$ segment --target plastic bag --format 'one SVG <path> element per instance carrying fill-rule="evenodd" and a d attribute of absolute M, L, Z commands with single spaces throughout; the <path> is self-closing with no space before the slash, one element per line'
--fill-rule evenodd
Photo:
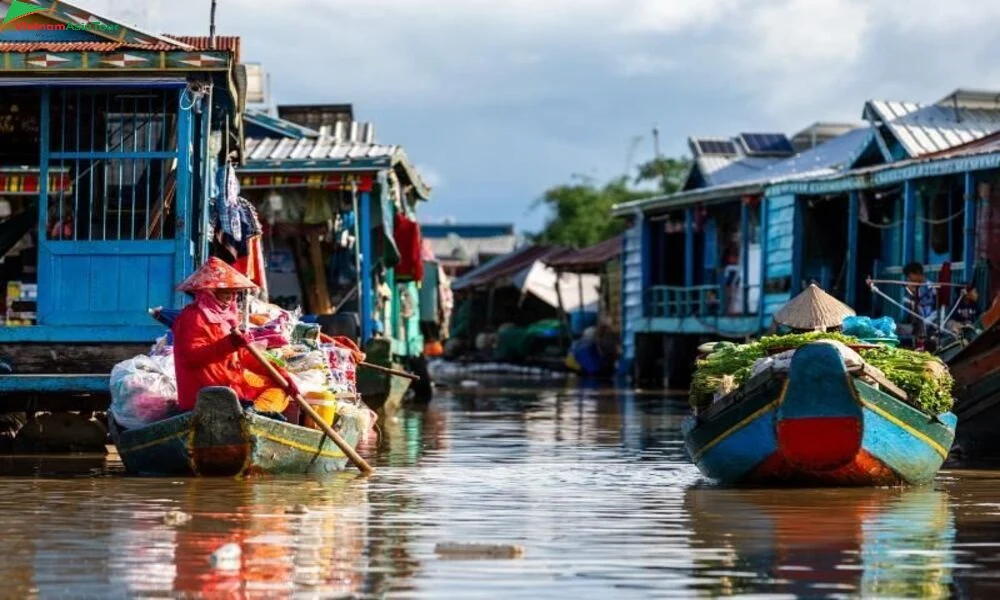
<path fill-rule="evenodd" d="M 856 337 L 862 340 L 897 340 L 896 328 L 896 324 L 892 318 L 888 317 L 882 317 L 874 320 L 866 316 L 851 316 L 844 319 L 843 324 L 843 334 Z"/>
<path fill-rule="evenodd" d="M 118 363 L 112 370 L 110 379 L 111 405 L 109 410 L 117 423 L 126 428 L 134 428 L 141 427 L 166 418 L 178 412 L 178 403 L 173 355 L 163 356 L 140 356 Z"/>

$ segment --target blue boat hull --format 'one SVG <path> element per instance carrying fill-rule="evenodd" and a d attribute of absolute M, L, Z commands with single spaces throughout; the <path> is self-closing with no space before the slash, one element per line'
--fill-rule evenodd
<path fill-rule="evenodd" d="M 684 425 L 685 444 L 694 463 L 709 477 L 727 483 L 757 484 L 859 486 L 929 483 L 941 467 L 953 443 L 957 418 L 951 412 L 931 417 L 849 373 L 837 349 L 829 344 L 815 343 L 801 347 L 794 356 L 787 377 L 772 374 L 738 391 L 702 416 L 686 418 Z"/>

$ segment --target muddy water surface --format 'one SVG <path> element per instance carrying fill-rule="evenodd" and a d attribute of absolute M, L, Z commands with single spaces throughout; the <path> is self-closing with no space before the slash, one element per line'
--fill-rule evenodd
<path fill-rule="evenodd" d="M 1000 471 L 945 471 L 933 488 L 902 490 L 743 491 L 719 488 L 704 481 L 682 452 L 679 424 L 686 407 L 683 400 L 605 391 L 504 388 L 440 394 L 428 410 L 405 412 L 386 424 L 380 447 L 370 449 L 379 471 L 368 481 L 347 474 L 327 480 L 300 478 L 264 481 L 143 479 L 123 478 L 119 463 L 101 458 L 0 458 L 0 529 L 3 533 L 0 572 L 4 597 L 177 597 L 578 598 L 715 597 L 759 594 L 806 597 L 1000 597 Z M 522 544 L 526 555 L 516 560 L 449 560 L 434 554 L 440 542 L 486 542 Z M 235 556 L 212 555 L 228 543 L 240 548 Z M 176 510 L 192 517 L 179 523 Z"/>

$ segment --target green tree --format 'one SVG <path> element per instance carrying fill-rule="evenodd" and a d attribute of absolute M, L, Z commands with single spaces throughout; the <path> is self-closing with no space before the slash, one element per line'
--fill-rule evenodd
<path fill-rule="evenodd" d="M 573 175 L 573 183 L 556 186 L 545 191 L 542 197 L 533 204 L 533 209 L 544 206 L 550 215 L 542 231 L 533 237 L 536 242 L 581 248 L 592 245 L 618 234 L 625 228 L 625 220 L 612 218 L 610 213 L 613 205 L 676 191 L 682 187 L 690 162 L 682 159 L 664 159 L 660 158 L 640 165 L 634 178 L 622 176 L 602 184 L 589 177 Z M 656 182 L 656 189 L 641 189 L 633 186 L 647 182 Z"/>
<path fill-rule="evenodd" d="M 680 190 L 684 184 L 691 166 L 691 161 L 686 158 L 669 158 L 659 157 L 638 166 L 635 183 L 655 182 L 661 194 L 672 194 Z"/>

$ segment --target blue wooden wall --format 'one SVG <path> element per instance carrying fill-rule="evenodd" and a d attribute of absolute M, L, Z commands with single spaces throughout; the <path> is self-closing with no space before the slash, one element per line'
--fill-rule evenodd
<path fill-rule="evenodd" d="M 766 287 L 768 280 L 773 280 L 793 277 L 794 229 L 796 204 L 795 195 L 780 195 L 768 198 L 765 219 L 766 243 L 767 253 L 763 278 Z M 764 313 L 769 317 L 791 298 L 790 292 L 764 293 Z"/>
<path fill-rule="evenodd" d="M 636 325 L 643 317 L 642 299 L 643 293 L 642 248 L 641 249 L 642 232 L 644 225 L 643 221 L 639 221 L 626 231 L 623 237 L 622 274 L 622 325 L 623 365 L 629 365 L 635 358 L 635 341 Z"/>

